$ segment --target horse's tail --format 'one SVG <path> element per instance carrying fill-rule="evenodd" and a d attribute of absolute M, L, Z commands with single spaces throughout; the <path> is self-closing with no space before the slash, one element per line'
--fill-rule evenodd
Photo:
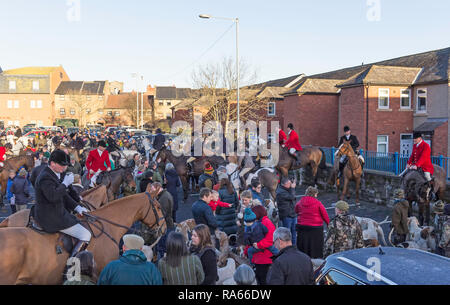
<path fill-rule="evenodd" d="M 325 169 L 326 167 L 326 155 L 323 149 L 321 148 L 318 149 L 320 150 L 322 154 L 321 159 L 319 163 L 319 168 L 321 169 Z"/>

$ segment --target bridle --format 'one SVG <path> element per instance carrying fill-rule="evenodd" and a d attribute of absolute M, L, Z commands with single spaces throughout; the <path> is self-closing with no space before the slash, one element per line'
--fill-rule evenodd
<path fill-rule="evenodd" d="M 140 233 L 140 231 L 133 228 L 122 225 L 101 217 L 88 214 L 83 214 L 86 218 L 86 220 L 82 220 L 82 222 L 86 222 L 88 226 L 89 230 L 94 238 L 99 238 L 103 233 L 110 239 L 119 247 L 119 242 L 115 240 L 112 236 L 105 231 L 103 221 L 117 227 L 125 229 L 134 233 Z M 162 228 L 165 221 L 165 217 L 158 217 L 158 215 L 154 203 L 154 201 L 150 194 L 146 192 L 146 194 L 149 200 L 149 206 L 145 215 L 142 220 L 146 219 L 152 209 L 156 222 L 150 228 L 149 232 L 157 236 L 162 235 Z M 101 232 L 96 237 L 91 227 L 91 225 L 99 230 Z M 159 226 L 155 229 L 154 228 L 155 226 Z M 160 224 L 162 220 L 164 223 Z"/>

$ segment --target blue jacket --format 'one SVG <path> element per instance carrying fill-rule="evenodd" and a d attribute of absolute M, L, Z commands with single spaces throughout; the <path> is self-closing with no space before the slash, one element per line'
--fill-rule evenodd
<path fill-rule="evenodd" d="M 100 285 L 162 285 L 162 278 L 160 273 L 156 266 L 152 263 L 147 261 L 145 254 L 139 250 L 127 250 L 119 260 L 113 261 L 106 266 L 101 273 L 97 284 Z"/>
<path fill-rule="evenodd" d="M 7 185 L 7 199 L 8 201 L 12 198 L 13 194 L 11 191 L 11 188 L 13 184 L 14 179 L 8 178 Z"/>
<path fill-rule="evenodd" d="M 203 224 L 207 225 L 210 229 L 210 230 L 213 235 L 215 230 L 218 226 L 217 222 L 213 214 L 212 210 L 207 203 L 200 199 L 200 200 L 196 201 L 192 206 L 192 213 L 195 221 L 197 225 L 199 224 Z"/>
<path fill-rule="evenodd" d="M 244 239 L 244 243 L 247 245 L 253 245 L 253 243 L 257 243 L 263 239 L 268 232 L 268 229 L 259 221 L 255 221 L 252 226 L 248 227 L 245 228 Z"/>
<path fill-rule="evenodd" d="M 28 181 L 25 177 L 17 176 L 14 180 L 12 185 L 10 189 L 10 192 L 14 194 L 15 198 L 15 204 L 18 205 L 22 205 L 27 204 L 30 199 L 30 195 L 29 190 Z"/>
<path fill-rule="evenodd" d="M 262 196 L 263 196 L 262 193 L 259 193 L 252 189 L 251 188 L 252 195 L 252 199 L 254 199 L 259 200 L 262 205 L 264 205 L 264 202 Z"/>
<path fill-rule="evenodd" d="M 177 173 L 174 169 L 172 169 L 165 172 L 165 177 L 167 181 L 167 185 L 166 188 L 168 192 L 172 195 L 174 203 L 173 208 L 174 211 L 178 210 L 178 196 L 177 187 L 181 186 L 179 177 Z"/>
<path fill-rule="evenodd" d="M 216 210 L 216 217 L 219 229 L 224 232 L 228 235 L 237 233 L 237 227 L 236 222 L 237 218 L 236 214 L 236 210 L 239 205 L 239 201 L 236 193 L 229 194 L 227 189 L 228 188 L 224 187 L 219 190 L 219 197 L 221 201 L 232 204 L 232 207 L 228 208 L 218 206 Z"/>

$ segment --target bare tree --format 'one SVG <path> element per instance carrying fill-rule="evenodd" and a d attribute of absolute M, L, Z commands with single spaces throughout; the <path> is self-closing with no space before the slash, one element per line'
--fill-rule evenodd
<path fill-rule="evenodd" d="M 71 91 L 68 93 L 70 101 L 70 106 L 73 106 L 76 112 L 76 115 L 79 121 L 79 127 L 86 127 L 87 123 L 93 116 L 97 115 L 98 110 L 103 108 L 102 105 L 99 105 L 98 102 L 93 100 L 92 96 L 83 94 L 79 91 Z"/>

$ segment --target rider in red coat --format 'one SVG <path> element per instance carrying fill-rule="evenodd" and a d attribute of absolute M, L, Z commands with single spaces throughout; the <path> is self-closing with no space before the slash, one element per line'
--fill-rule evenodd
<path fill-rule="evenodd" d="M 407 169 L 415 169 L 421 168 L 423 171 L 426 179 L 429 183 L 432 179 L 431 177 L 434 172 L 434 168 L 431 159 L 431 149 L 429 145 L 424 141 L 421 134 L 417 132 L 415 132 L 413 137 L 414 141 L 413 151 L 408 161 L 407 165 Z"/>
<path fill-rule="evenodd" d="M 279 129 L 279 143 L 280 145 L 284 145 L 286 143 L 287 139 L 287 137 L 284 131 L 280 128 Z"/>
<path fill-rule="evenodd" d="M 289 138 L 282 146 L 288 148 L 289 152 L 290 155 L 295 158 L 296 162 L 296 165 L 300 165 L 300 159 L 297 155 L 297 151 L 301 151 L 303 150 L 299 142 L 299 137 L 297 133 L 295 131 L 292 123 L 289 123 L 287 128 L 288 132 Z"/>
<path fill-rule="evenodd" d="M 111 164 L 109 158 L 109 154 L 106 148 L 106 143 L 103 141 L 98 141 L 98 148 L 94 150 L 90 151 L 90 152 L 86 161 L 86 167 L 88 171 L 87 179 L 91 179 L 91 186 L 95 181 L 98 175 L 99 171 L 111 171 Z"/>
<path fill-rule="evenodd" d="M 2 146 L 0 146 L 0 167 L 3 167 L 3 161 L 6 161 L 7 153 L 12 149 L 12 145 L 10 143 L 6 143 L 4 147 Z"/>

